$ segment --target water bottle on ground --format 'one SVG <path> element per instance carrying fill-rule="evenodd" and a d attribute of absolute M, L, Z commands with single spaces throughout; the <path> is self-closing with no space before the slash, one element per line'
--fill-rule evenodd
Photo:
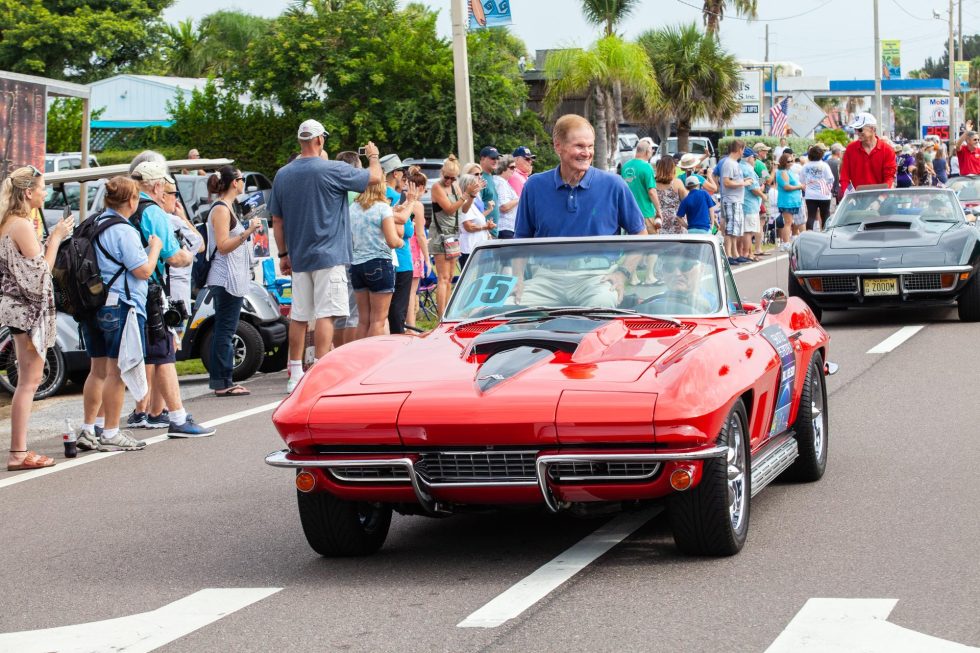
<path fill-rule="evenodd" d="M 70 419 L 65 418 L 66 428 L 63 437 L 63 441 L 66 458 L 75 458 L 77 455 L 77 437 L 75 432 L 70 423 Z"/>

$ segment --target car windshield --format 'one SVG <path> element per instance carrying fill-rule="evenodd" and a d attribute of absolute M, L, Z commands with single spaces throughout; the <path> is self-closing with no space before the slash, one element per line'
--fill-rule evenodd
<path fill-rule="evenodd" d="M 69 206 L 76 211 L 79 209 L 80 185 L 78 183 L 70 182 L 64 184 L 64 193 L 59 189 L 55 189 L 51 186 L 47 186 L 44 205 L 44 209 L 62 209 L 65 205 L 65 196 L 67 196 Z M 88 206 L 91 207 L 93 201 L 98 191 L 99 186 L 93 183 L 87 184 Z"/>
<path fill-rule="evenodd" d="M 853 227 L 886 221 L 890 218 L 907 221 L 911 217 L 916 217 L 924 223 L 949 223 L 966 221 L 962 211 L 954 195 L 944 190 L 917 190 L 897 190 L 851 193 L 842 201 L 834 215 L 828 222 L 827 228 L 844 227 Z"/>
<path fill-rule="evenodd" d="M 962 179 L 953 181 L 949 187 L 957 194 L 959 201 L 975 201 L 980 200 L 980 179 Z"/>
<path fill-rule="evenodd" d="M 469 258 L 445 315 L 447 321 L 467 320 L 495 315 L 522 308 L 627 310 L 647 315 L 678 316 L 703 316 L 715 314 L 722 310 L 722 294 L 714 244 L 701 240 L 692 241 L 625 237 L 603 241 L 574 240 L 558 243 L 540 243 L 521 241 L 476 249 Z M 627 279 L 622 298 L 618 295 L 609 276 L 619 276 L 623 268 L 634 269 L 640 266 L 640 279 Z"/>

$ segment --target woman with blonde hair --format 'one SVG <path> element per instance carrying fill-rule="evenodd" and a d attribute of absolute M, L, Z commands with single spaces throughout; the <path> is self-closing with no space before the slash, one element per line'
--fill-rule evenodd
<path fill-rule="evenodd" d="M 459 239 L 460 212 L 465 213 L 469 210 L 480 191 L 480 185 L 474 181 L 466 188 L 461 190 L 458 183 L 460 168 L 457 158 L 452 154 L 444 161 L 440 178 L 431 188 L 433 215 L 430 233 L 429 248 L 434 255 L 437 277 L 436 300 L 439 319 L 441 319 L 447 305 L 451 284 L 457 261 L 461 253 Z"/>
<path fill-rule="evenodd" d="M 51 271 L 60 244 L 72 231 L 74 219 L 71 215 L 55 225 L 43 247 L 31 218 L 32 212 L 41 208 L 45 198 L 43 174 L 31 165 L 14 170 L 0 185 L 0 324 L 6 326 L 12 335 L 17 359 L 18 382 L 13 397 L 11 413 L 11 442 L 7 462 L 8 471 L 43 468 L 55 465 L 54 459 L 27 450 L 27 431 L 33 398 L 42 379 L 46 350 L 54 345 L 56 334 L 56 317 Z"/>
<path fill-rule="evenodd" d="M 392 250 L 403 247 L 405 242 L 398 234 L 393 212 L 386 193 L 387 185 L 383 180 L 367 187 L 349 207 L 353 246 L 350 275 L 359 314 L 359 320 L 356 333 L 356 339 L 384 334 L 392 297 L 395 289 L 395 275 Z"/>

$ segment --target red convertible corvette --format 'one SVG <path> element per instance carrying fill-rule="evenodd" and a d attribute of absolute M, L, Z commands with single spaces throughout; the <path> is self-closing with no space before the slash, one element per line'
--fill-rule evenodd
<path fill-rule="evenodd" d="M 805 303 L 774 288 L 766 292 L 759 306 L 742 302 L 720 246 L 709 236 L 515 240 L 495 241 L 473 251 L 440 324 L 426 336 L 379 336 L 344 345 L 321 360 L 274 413 L 273 421 L 288 448 L 268 455 L 267 464 L 295 469 L 301 523 L 311 547 L 324 556 L 374 553 L 385 541 L 393 512 L 438 516 L 477 507 L 523 504 L 581 513 L 657 500 L 666 501 L 676 544 L 685 553 L 729 556 L 740 551 L 748 534 L 751 497 L 780 475 L 804 482 L 821 478 L 827 462 L 828 422 L 825 376 L 837 367 L 827 361 L 828 336 Z M 644 263 L 649 284 L 631 285 L 629 271 Z"/>

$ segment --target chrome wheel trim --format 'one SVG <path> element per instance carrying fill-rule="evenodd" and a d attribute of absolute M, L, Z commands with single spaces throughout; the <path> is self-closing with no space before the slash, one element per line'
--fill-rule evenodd
<path fill-rule="evenodd" d="M 732 529 L 737 532 L 741 529 L 745 518 L 748 498 L 746 491 L 746 457 L 743 442 L 744 433 L 741 421 L 737 414 L 733 413 L 728 424 L 727 453 L 727 472 L 729 513 Z"/>
<path fill-rule="evenodd" d="M 811 382 L 810 390 L 811 400 L 811 423 L 813 434 L 813 444 L 815 456 L 818 462 L 823 459 L 825 442 L 825 429 L 824 402 L 822 384 L 819 374 L 820 370 L 815 370 Z"/>
<path fill-rule="evenodd" d="M 240 366 L 244 361 L 246 356 L 247 347 L 244 340 L 236 333 L 232 337 L 233 361 L 233 367 L 236 368 Z"/>

